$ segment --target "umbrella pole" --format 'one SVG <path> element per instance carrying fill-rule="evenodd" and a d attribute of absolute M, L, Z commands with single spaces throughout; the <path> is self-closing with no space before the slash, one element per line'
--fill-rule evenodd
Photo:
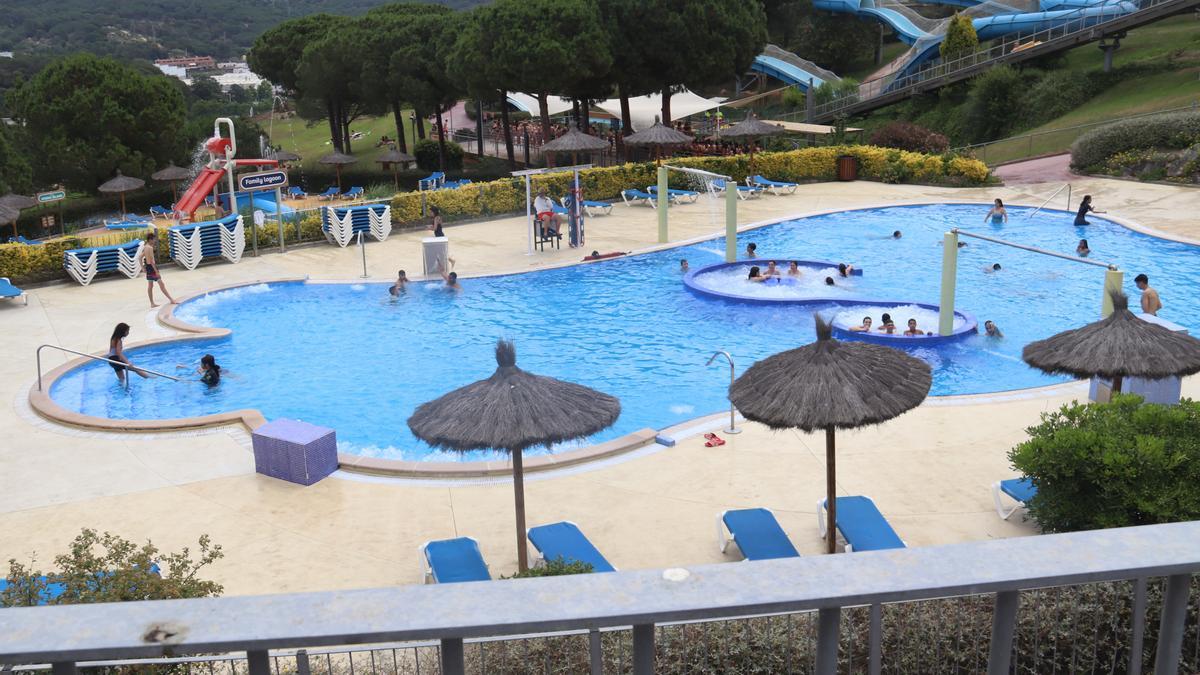
<path fill-rule="evenodd" d="M 120 199 L 122 216 L 122 220 L 124 221 L 126 217 L 126 211 L 124 194 L 123 191 L 120 195 Z"/>
<path fill-rule="evenodd" d="M 1121 393 L 1123 381 L 1123 376 L 1119 375 L 1112 378 L 1112 383 L 1111 394 L 1117 394 Z"/>
<path fill-rule="evenodd" d="M 835 429 L 831 426 L 826 428 L 827 493 L 827 529 L 826 534 L 827 552 L 831 554 L 836 553 L 836 475 L 835 452 Z"/>
<path fill-rule="evenodd" d="M 515 502 L 517 536 L 518 572 L 525 572 L 528 568 L 528 557 L 527 552 L 525 508 L 523 482 L 523 471 L 522 450 L 518 449 L 512 453 L 513 467 L 513 478 Z"/>

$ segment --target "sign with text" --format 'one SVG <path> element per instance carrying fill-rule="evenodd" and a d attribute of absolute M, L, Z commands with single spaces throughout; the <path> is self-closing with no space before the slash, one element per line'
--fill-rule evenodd
<path fill-rule="evenodd" d="M 65 190 L 57 190 L 55 191 L 51 191 L 39 193 L 35 196 L 39 203 L 49 203 L 64 200 L 66 195 Z"/>
<path fill-rule="evenodd" d="M 288 184 L 288 175 L 286 171 L 278 170 L 272 170 L 246 174 L 238 176 L 238 189 L 241 191 L 252 191 L 272 189 L 286 187 Z"/>

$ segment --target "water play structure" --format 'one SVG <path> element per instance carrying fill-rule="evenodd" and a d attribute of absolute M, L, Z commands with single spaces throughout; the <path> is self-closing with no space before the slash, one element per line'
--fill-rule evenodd
<path fill-rule="evenodd" d="M 205 142 L 205 149 L 209 155 L 209 160 L 173 207 L 175 218 L 181 222 L 192 221 L 195 211 L 211 196 L 213 202 L 229 208 L 229 194 L 236 194 L 239 207 L 244 204 L 243 199 L 247 199 L 256 208 L 272 213 L 276 213 L 285 209 L 290 213 L 293 209 L 282 205 L 277 189 L 273 202 L 261 194 L 238 193 L 235 181 L 235 172 L 238 167 L 270 168 L 279 166 L 278 160 L 260 159 L 236 159 L 237 145 L 233 121 L 229 118 L 219 118 L 214 121 L 213 136 Z M 227 180 L 227 191 L 222 199 L 220 184 L 223 178 Z M 227 130 L 228 136 L 222 136 L 222 126 Z"/>

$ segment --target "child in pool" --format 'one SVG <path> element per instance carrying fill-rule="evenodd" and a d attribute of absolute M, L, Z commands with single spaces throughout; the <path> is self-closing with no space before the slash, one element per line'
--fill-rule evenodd
<path fill-rule="evenodd" d="M 861 326 L 850 327 L 849 330 L 853 332 L 869 332 L 871 328 L 872 322 L 872 318 L 868 316 L 863 318 Z"/>

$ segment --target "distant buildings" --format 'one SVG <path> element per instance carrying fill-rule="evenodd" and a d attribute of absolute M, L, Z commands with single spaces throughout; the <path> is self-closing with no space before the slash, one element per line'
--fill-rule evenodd
<path fill-rule="evenodd" d="M 225 92 L 235 85 L 248 89 L 258 87 L 263 79 L 252 72 L 244 61 L 237 61 L 217 63 L 212 56 L 190 56 L 155 60 L 154 65 L 166 75 L 178 78 L 190 86 L 194 77 L 201 76 L 211 76 Z"/>
<path fill-rule="evenodd" d="M 188 56 L 184 57 L 160 59 L 155 60 L 154 64 L 159 67 L 166 66 L 181 68 L 188 70 L 197 69 L 208 70 L 215 69 L 217 66 L 214 58 L 210 56 Z"/>

